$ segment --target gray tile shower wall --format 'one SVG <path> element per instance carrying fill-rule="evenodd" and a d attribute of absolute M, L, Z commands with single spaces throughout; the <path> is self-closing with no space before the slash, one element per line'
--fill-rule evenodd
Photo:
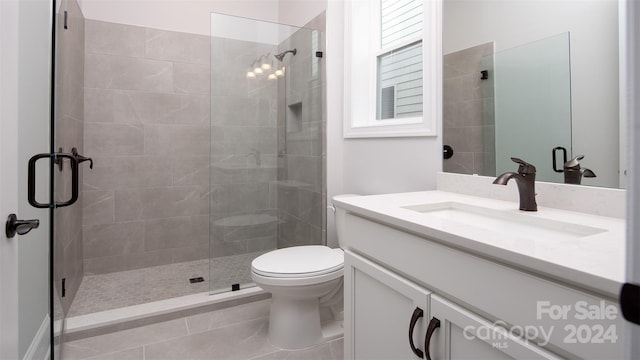
<path fill-rule="evenodd" d="M 85 20 L 84 132 L 85 154 L 95 159 L 93 171 L 85 171 L 82 191 L 83 203 L 84 270 L 86 274 L 98 274 L 200 259 L 208 257 L 209 241 L 209 194 L 210 110 L 209 81 L 210 37 L 91 20 Z"/>
<path fill-rule="evenodd" d="M 68 26 L 64 30 L 63 11 L 59 11 L 56 32 L 56 51 L 55 128 L 55 149 L 62 148 L 63 152 L 70 153 L 72 148 L 76 147 L 81 155 L 84 151 L 83 138 L 84 117 L 83 112 L 83 94 L 84 38 L 85 34 L 84 19 L 76 0 L 61 2 L 61 8 L 68 12 Z M 66 279 L 65 285 L 66 293 L 65 297 L 61 298 L 63 310 L 67 311 L 77 292 L 83 276 L 82 209 L 82 196 L 73 206 L 58 208 L 55 213 L 54 226 L 55 235 L 54 250 L 55 257 L 54 276 L 57 293 L 61 296 L 61 279 Z M 62 171 L 55 171 L 55 201 L 65 201 L 71 197 L 71 180 L 69 163 L 64 161 Z M 80 165 L 81 178 L 88 170 L 87 163 Z"/>
<path fill-rule="evenodd" d="M 443 167 L 445 172 L 486 175 L 495 175 L 495 138 L 493 109 L 494 105 L 493 79 L 492 62 L 483 61 L 483 57 L 494 54 L 494 43 L 487 43 L 445 55 L 443 59 L 443 143 L 450 146 L 455 150 L 452 158 L 444 160 Z M 490 74 L 489 80 L 481 80 L 481 70 L 488 70 Z"/>
<path fill-rule="evenodd" d="M 214 257 L 264 251 L 286 246 L 323 243 L 325 238 L 324 134 L 326 125 L 324 89 L 325 77 L 322 61 L 314 56 L 324 43 L 324 18 L 323 14 L 309 24 L 322 30 L 301 29 L 279 45 L 172 32 L 90 20 L 86 22 L 85 94 L 85 152 L 95 160 L 94 171 L 85 174 L 83 190 L 84 269 L 87 274 L 98 274 Z M 246 74 L 253 61 L 264 55 L 278 66 L 272 55 L 291 47 L 298 48 L 298 56 L 285 58 L 286 76 L 272 81 L 265 76 L 247 80 Z"/>

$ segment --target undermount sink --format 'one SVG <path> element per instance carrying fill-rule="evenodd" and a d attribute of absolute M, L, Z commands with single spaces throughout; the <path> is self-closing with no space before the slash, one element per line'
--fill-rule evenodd
<path fill-rule="evenodd" d="M 603 229 L 568 222 L 540 217 L 539 214 L 533 213 L 509 212 L 511 211 L 487 208 L 480 206 L 467 204 L 459 202 L 441 202 L 435 203 L 407 206 L 402 208 L 421 213 L 429 217 L 439 219 L 450 225 L 468 226 L 489 231 L 497 234 L 510 235 L 521 237 L 554 240 L 563 240 L 576 239 L 601 233 L 607 231 Z"/>

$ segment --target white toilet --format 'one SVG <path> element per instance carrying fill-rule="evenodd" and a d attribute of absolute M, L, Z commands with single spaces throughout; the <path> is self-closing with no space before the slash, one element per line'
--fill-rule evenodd
<path fill-rule="evenodd" d="M 320 245 L 310 245 L 285 248 L 272 251 L 253 259 L 251 277 L 256 284 L 272 294 L 272 302 L 270 310 L 269 337 L 271 344 L 279 348 L 292 350 L 305 348 L 342 336 L 343 288 L 343 277 L 344 255 L 342 249 L 334 249 Z M 336 225 L 339 242 L 341 237 L 343 211 L 336 212 Z"/>

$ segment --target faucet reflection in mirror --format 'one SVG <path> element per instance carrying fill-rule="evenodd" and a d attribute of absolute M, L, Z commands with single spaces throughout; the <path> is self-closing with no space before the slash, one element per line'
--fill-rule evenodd
<path fill-rule="evenodd" d="M 579 161 L 583 159 L 585 155 L 578 155 L 564 164 L 564 170 L 563 168 L 564 175 L 564 179 L 565 183 L 570 184 L 581 184 L 583 176 L 589 178 L 595 178 L 596 174 L 591 170 L 587 168 L 581 168 Z"/>
<path fill-rule="evenodd" d="M 578 155 L 567 161 L 567 150 L 562 147 L 555 147 L 552 151 L 552 158 L 553 170 L 558 173 L 564 173 L 564 183 L 580 185 L 583 177 L 591 178 L 595 178 L 596 174 L 590 169 L 581 167 L 580 160 L 584 159 L 585 155 Z M 558 151 L 562 151 L 563 155 L 563 169 L 558 169 L 556 165 L 557 161 L 556 155 Z"/>

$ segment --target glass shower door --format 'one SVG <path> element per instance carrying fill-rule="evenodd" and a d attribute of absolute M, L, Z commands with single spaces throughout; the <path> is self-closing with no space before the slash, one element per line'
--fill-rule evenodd
<path fill-rule="evenodd" d="M 82 172 L 93 166 L 92 160 L 83 158 L 84 80 L 84 20 L 79 6 L 76 0 L 61 0 L 56 8 L 55 20 L 54 81 L 53 92 L 52 153 L 67 154 L 68 158 L 57 158 L 52 169 L 53 189 L 52 201 L 59 205 L 53 210 L 52 223 L 52 261 L 51 268 L 52 284 L 53 328 L 55 356 L 63 358 L 62 348 L 64 337 L 66 315 L 82 280 L 82 200 L 79 187 L 82 183 Z M 75 203 L 68 202 L 77 196 Z M 70 164 L 74 157 L 74 165 Z M 74 180 L 76 188 L 74 192 Z"/>
<path fill-rule="evenodd" d="M 250 264 L 255 257 L 274 249 L 295 245 L 322 244 L 325 240 L 322 199 L 324 185 L 322 147 L 323 130 L 321 53 L 322 35 L 321 31 L 217 14 L 211 14 L 211 152 L 210 293 L 217 293 L 254 286 L 250 274 Z"/>

